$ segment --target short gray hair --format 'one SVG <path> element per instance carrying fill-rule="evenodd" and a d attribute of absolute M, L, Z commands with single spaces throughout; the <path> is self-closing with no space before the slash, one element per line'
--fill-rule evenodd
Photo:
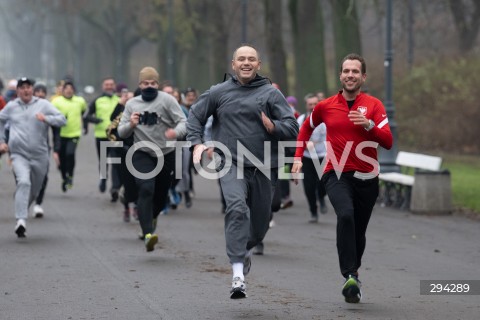
<path fill-rule="evenodd" d="M 235 49 L 233 53 L 232 60 L 235 60 L 236 55 L 238 50 L 239 49 L 243 47 L 250 47 L 254 49 L 256 51 L 258 60 L 260 60 L 260 55 L 258 50 L 257 49 L 257 48 L 250 44 L 246 43 L 242 43 L 240 46 Z"/>

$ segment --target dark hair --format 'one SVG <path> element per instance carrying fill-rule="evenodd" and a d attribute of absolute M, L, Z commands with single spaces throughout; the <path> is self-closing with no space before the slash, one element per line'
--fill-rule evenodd
<path fill-rule="evenodd" d="M 39 91 L 43 91 L 46 95 L 47 93 L 47 88 L 44 84 L 40 83 L 39 83 L 34 86 L 33 91 L 34 93 Z"/>
<path fill-rule="evenodd" d="M 180 91 L 177 87 L 173 87 L 173 92 L 174 92 L 178 93 L 178 97 L 177 101 L 180 105 L 182 102 L 182 96 Z"/>
<path fill-rule="evenodd" d="M 173 88 L 174 87 L 172 81 L 168 80 L 164 80 L 160 85 L 160 89 L 163 90 L 163 88 L 167 87 L 168 86 L 169 86 Z"/>
<path fill-rule="evenodd" d="M 307 94 L 306 94 L 304 98 L 305 102 L 307 101 L 305 100 L 312 98 L 317 97 L 315 94 L 309 93 Z"/>
<path fill-rule="evenodd" d="M 63 91 L 67 86 L 71 86 L 74 91 L 76 91 L 76 89 L 73 83 L 74 82 L 69 81 L 65 81 L 64 85 L 63 86 Z"/>
<path fill-rule="evenodd" d="M 366 72 L 366 64 L 364 58 L 358 54 L 354 53 L 351 53 L 344 57 L 340 65 L 340 72 L 344 71 L 343 70 L 343 63 L 347 60 L 358 60 L 361 64 L 361 70 L 362 74 L 365 74 Z"/>
<path fill-rule="evenodd" d="M 192 92 L 196 94 L 197 96 L 197 91 L 193 88 L 192 87 L 188 87 L 184 90 L 183 94 L 186 95 L 188 93 Z"/>

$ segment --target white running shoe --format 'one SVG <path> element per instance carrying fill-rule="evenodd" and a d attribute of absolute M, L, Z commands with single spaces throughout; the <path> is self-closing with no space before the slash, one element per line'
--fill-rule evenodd
<path fill-rule="evenodd" d="M 246 288 L 245 281 L 243 280 L 239 277 L 234 277 L 232 281 L 232 287 L 230 291 L 230 298 L 233 299 L 238 299 L 245 298 L 247 297 L 246 292 Z"/>
<path fill-rule="evenodd" d="M 42 218 L 44 214 L 44 210 L 43 209 L 40 205 L 36 204 L 33 208 L 33 212 L 34 218 Z"/>

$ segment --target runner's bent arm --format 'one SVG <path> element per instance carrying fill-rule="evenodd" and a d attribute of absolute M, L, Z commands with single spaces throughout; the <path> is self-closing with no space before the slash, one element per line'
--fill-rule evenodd
<path fill-rule="evenodd" d="M 119 136 L 123 139 L 130 137 L 134 130 L 130 123 L 130 118 L 132 113 L 131 106 L 128 102 L 127 103 L 123 112 L 122 117 L 119 124 L 117 129 Z"/>
<path fill-rule="evenodd" d="M 286 140 L 291 140 L 296 138 L 299 131 L 298 123 L 291 111 L 290 107 L 287 102 L 279 92 L 275 90 L 272 104 L 270 108 L 271 112 L 272 112 L 270 120 L 273 122 L 274 126 L 272 133 L 279 141 Z"/>
<path fill-rule="evenodd" d="M 192 142 L 192 147 L 198 144 L 203 144 L 204 140 L 203 138 L 205 125 L 208 119 L 213 113 L 216 107 L 216 105 L 211 94 L 211 90 L 208 90 L 202 94 L 197 101 L 191 108 L 188 118 L 187 123 L 187 140 Z"/>
<path fill-rule="evenodd" d="M 373 119 L 370 119 L 376 124 L 372 129 L 368 131 L 369 140 L 379 143 L 380 146 L 388 150 L 392 147 L 393 142 L 393 138 L 388 122 L 388 118 L 385 111 L 383 104 L 377 104 L 375 107 L 375 112 L 373 115 Z"/>

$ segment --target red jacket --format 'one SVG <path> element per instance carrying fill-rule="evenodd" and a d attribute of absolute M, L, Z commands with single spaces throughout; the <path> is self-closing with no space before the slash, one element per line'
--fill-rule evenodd
<path fill-rule="evenodd" d="M 2 110 L 6 104 L 5 100 L 4 100 L 3 96 L 0 95 L 0 110 Z"/>
<path fill-rule="evenodd" d="M 312 113 L 304 122 L 301 128 L 297 140 L 303 142 L 301 147 L 298 147 L 295 154 L 295 158 L 301 158 L 308 141 L 315 127 L 324 122 L 327 128 L 327 156 L 328 162 L 324 170 L 326 172 L 333 170 L 342 172 L 355 171 L 363 173 L 369 173 L 374 172 L 378 174 L 378 168 L 374 168 L 374 163 L 377 163 L 377 144 L 386 149 L 392 148 L 393 139 L 384 107 L 380 100 L 370 95 L 363 93 L 358 94 L 352 107 L 349 108 L 341 90 L 339 93 L 320 102 L 316 105 Z M 348 117 L 349 110 L 357 110 L 363 113 L 367 119 L 372 119 L 375 125 L 370 131 L 365 130 L 362 126 L 353 124 Z"/>

